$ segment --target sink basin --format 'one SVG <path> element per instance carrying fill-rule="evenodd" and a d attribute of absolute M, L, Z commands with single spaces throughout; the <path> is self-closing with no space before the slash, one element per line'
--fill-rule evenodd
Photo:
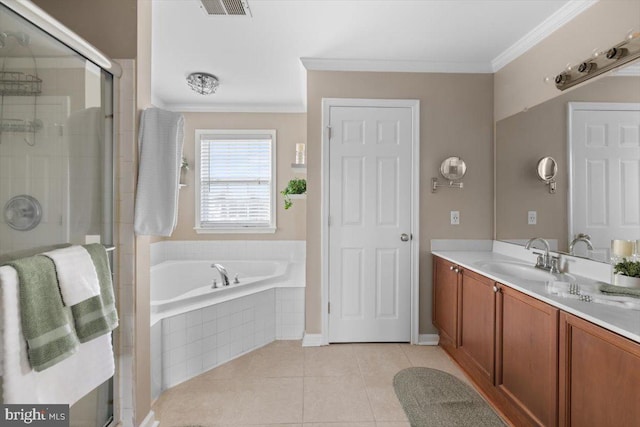
<path fill-rule="evenodd" d="M 543 270 L 536 268 L 532 265 L 522 263 L 506 261 L 481 261 L 476 263 L 477 266 L 487 272 L 526 280 L 545 282 L 552 280 L 558 280 L 560 275 L 555 275 Z"/>

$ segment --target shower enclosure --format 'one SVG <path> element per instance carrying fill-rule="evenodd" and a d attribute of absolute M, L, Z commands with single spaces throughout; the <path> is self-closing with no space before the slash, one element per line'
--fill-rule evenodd
<path fill-rule="evenodd" d="M 64 243 L 80 244 L 98 242 L 109 246 L 113 244 L 113 79 L 113 75 L 78 53 L 82 49 L 65 44 L 14 11 L 10 1 L 0 5 L 0 211 L 0 257 L 20 253 L 37 252 L 38 248 Z M 113 415 L 113 381 L 109 380 L 71 407 L 71 426 L 103 426 L 110 423 Z"/>

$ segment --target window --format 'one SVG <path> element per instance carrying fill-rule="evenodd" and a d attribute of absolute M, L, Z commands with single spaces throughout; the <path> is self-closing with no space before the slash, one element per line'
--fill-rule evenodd
<path fill-rule="evenodd" d="M 200 233 L 231 232 L 251 232 L 256 233 L 275 232 L 275 160 L 276 134 L 275 130 L 196 130 L 197 179 L 198 187 L 196 191 L 196 231 Z"/>

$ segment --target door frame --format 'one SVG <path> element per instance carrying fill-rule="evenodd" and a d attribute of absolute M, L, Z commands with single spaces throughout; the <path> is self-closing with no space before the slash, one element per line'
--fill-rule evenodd
<path fill-rule="evenodd" d="M 329 345 L 329 315 L 328 311 L 329 295 L 329 169 L 330 154 L 329 131 L 330 107 L 369 107 L 392 108 L 410 108 L 412 115 L 412 141 L 411 230 L 412 238 L 410 242 L 411 258 L 411 344 L 418 344 L 419 330 L 419 218 L 420 151 L 420 101 L 409 99 L 367 99 L 345 98 L 322 98 L 322 116 L 321 139 L 322 143 L 321 174 L 321 315 L 321 345 Z"/>
<path fill-rule="evenodd" d="M 640 103 L 598 102 L 569 102 L 567 105 L 567 148 L 568 170 L 567 182 L 568 186 L 567 198 L 567 209 L 568 221 L 567 234 L 568 242 L 573 241 L 574 230 L 573 211 L 574 213 L 573 198 L 573 187 L 572 183 L 574 170 L 574 163 L 572 153 L 573 143 L 574 145 L 573 131 L 574 113 L 581 111 L 635 111 L 640 110 Z"/>

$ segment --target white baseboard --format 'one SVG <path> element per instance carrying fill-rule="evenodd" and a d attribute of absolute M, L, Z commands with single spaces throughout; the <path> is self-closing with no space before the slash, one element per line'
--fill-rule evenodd
<path fill-rule="evenodd" d="M 159 421 L 155 421 L 155 415 L 154 411 L 151 410 L 147 415 L 142 422 L 139 427 L 157 427 L 160 425 Z"/>
<path fill-rule="evenodd" d="M 321 334 L 309 334 L 305 333 L 303 338 L 302 345 L 304 347 L 315 347 L 325 345 L 324 342 L 323 335 Z"/>
<path fill-rule="evenodd" d="M 437 334 L 420 334 L 418 338 L 417 346 L 418 345 L 428 345 L 437 346 L 439 342 L 439 335 Z"/>

